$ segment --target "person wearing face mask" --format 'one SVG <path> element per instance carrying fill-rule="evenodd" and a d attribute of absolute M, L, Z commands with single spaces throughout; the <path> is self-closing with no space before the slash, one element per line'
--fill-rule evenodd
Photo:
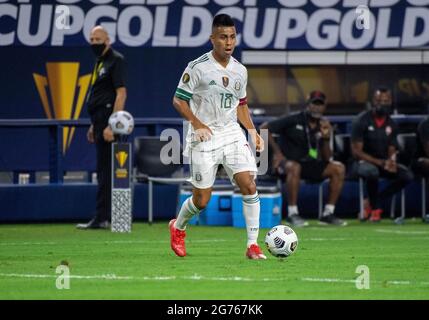
<path fill-rule="evenodd" d="M 405 166 L 396 162 L 396 156 L 398 148 L 397 139 L 397 129 L 396 125 L 390 116 L 392 108 L 392 98 L 391 91 L 383 86 L 374 91 L 372 101 L 372 106 L 370 110 L 360 113 L 354 120 L 352 124 L 351 141 L 352 154 L 355 160 L 352 167 L 352 174 L 365 179 L 369 201 L 369 206 L 366 207 L 364 213 L 364 220 L 368 219 L 373 222 L 377 222 L 381 220 L 382 212 L 380 205 L 381 200 L 387 199 L 399 191 L 412 181 L 414 175 Z M 378 181 L 380 177 L 390 179 L 391 183 L 381 192 L 378 191 Z"/>
<path fill-rule="evenodd" d="M 329 197 L 323 212 L 323 216 L 320 220 L 320 224 L 328 224 L 342 226 L 347 224 L 334 215 L 335 206 L 342 189 L 345 175 L 345 168 L 342 163 L 331 160 L 332 154 L 330 143 L 332 128 L 328 120 L 323 117 L 326 107 L 326 97 L 324 93 L 316 90 L 309 94 L 305 110 L 295 114 L 287 115 L 275 120 L 262 124 L 260 128 L 269 130 L 269 144 L 272 154 L 272 167 L 275 174 L 285 177 L 287 191 L 288 213 L 287 221 L 295 226 L 305 226 L 309 224 L 299 214 L 297 205 L 299 188 L 301 179 L 318 180 L 329 179 Z M 277 143 L 272 134 L 276 134 L 280 137 Z"/>
<path fill-rule="evenodd" d="M 126 97 L 125 76 L 125 61 L 123 56 L 117 51 L 112 49 L 107 31 L 102 26 L 96 26 L 91 30 L 90 37 L 90 42 L 91 48 L 96 58 L 94 69 L 91 78 L 86 102 L 91 121 L 91 125 L 87 133 L 87 138 L 90 143 L 95 143 L 96 149 L 96 156 L 98 187 L 97 191 L 96 210 L 95 217 L 89 222 L 85 224 L 78 224 L 77 229 L 107 229 L 109 226 L 109 221 L 111 217 L 111 144 L 115 138 L 111 129 L 108 124 L 108 120 L 111 114 L 124 109 Z"/>

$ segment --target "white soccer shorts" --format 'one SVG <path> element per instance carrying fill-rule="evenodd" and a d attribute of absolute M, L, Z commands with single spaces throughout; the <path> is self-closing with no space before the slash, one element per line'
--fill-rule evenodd
<path fill-rule="evenodd" d="M 226 171 L 233 185 L 235 186 L 234 175 L 241 172 L 249 171 L 256 179 L 257 171 L 256 161 L 249 144 L 242 133 L 242 135 L 239 140 L 226 145 L 211 151 L 200 151 L 190 147 L 190 170 L 191 176 L 190 181 L 195 188 L 204 189 L 212 187 L 215 181 L 219 163 L 222 164 Z"/>

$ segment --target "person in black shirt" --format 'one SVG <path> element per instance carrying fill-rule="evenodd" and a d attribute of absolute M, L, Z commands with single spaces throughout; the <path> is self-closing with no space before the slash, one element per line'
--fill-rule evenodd
<path fill-rule="evenodd" d="M 398 148 L 397 141 L 397 128 L 390 116 L 392 102 L 391 91 L 385 88 L 378 88 L 373 95 L 372 106 L 371 110 L 365 111 L 359 114 L 354 120 L 352 124 L 351 143 L 352 154 L 356 161 L 353 164 L 352 171 L 354 175 L 364 178 L 366 183 L 369 201 L 369 206 L 364 213 L 364 219 L 370 219 L 370 221 L 376 222 L 381 220 L 382 211 L 379 205 L 379 200 L 386 199 L 399 191 L 412 181 L 413 177 L 412 173 L 404 166 L 396 162 L 396 156 Z M 379 177 L 384 177 L 392 180 L 392 183 L 380 193 L 378 191 L 378 181 Z"/>
<path fill-rule="evenodd" d="M 326 108 L 326 95 L 319 91 L 312 91 L 308 97 L 306 110 L 299 113 L 286 116 L 264 124 L 260 128 L 269 130 L 269 144 L 273 153 L 272 166 L 275 174 L 286 177 L 286 182 L 288 198 L 288 222 L 296 226 L 307 226 L 307 222 L 299 216 L 297 205 L 298 195 L 301 178 L 318 181 L 328 178 L 330 191 L 328 201 L 323 212 L 320 222 L 324 224 L 345 225 L 347 223 L 339 219 L 334 214 L 335 206 L 342 189 L 346 169 L 342 163 L 330 160 L 332 156 L 330 141 L 332 133 L 332 127 L 327 119 L 322 118 Z M 273 134 L 279 135 L 278 142 L 274 139 Z"/>
<path fill-rule="evenodd" d="M 119 53 L 111 48 L 108 33 L 102 26 L 97 26 L 92 29 L 90 36 L 90 40 L 91 48 L 96 56 L 96 62 L 90 82 L 91 86 L 87 98 L 87 105 L 92 124 L 89 129 L 87 135 L 88 141 L 96 145 L 97 172 L 98 184 L 96 206 L 96 215 L 88 224 L 78 224 L 76 228 L 83 229 L 108 228 L 111 215 L 111 143 L 115 140 L 112 130 L 108 124 L 108 120 L 111 114 L 124 109 L 126 97 L 125 76 L 125 64 L 124 57 Z"/>

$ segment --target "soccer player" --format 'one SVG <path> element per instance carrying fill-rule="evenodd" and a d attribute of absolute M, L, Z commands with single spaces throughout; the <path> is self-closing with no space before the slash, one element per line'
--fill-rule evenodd
<path fill-rule="evenodd" d="M 245 217 L 247 234 L 247 247 L 246 256 L 250 259 L 267 259 L 257 243 L 259 228 L 260 202 L 254 179 L 257 173 L 256 162 L 238 121 L 248 130 L 257 151 L 262 151 L 264 147 L 264 141 L 257 133 L 249 113 L 246 97 L 247 69 L 232 56 L 236 43 L 236 31 L 234 23 L 231 17 L 225 14 L 221 14 L 214 17 L 210 39 L 213 46 L 213 50 L 189 63 L 180 80 L 173 100 L 173 104 L 177 111 L 190 123 L 185 151 L 190 160 L 191 182 L 193 186 L 192 196 L 185 200 L 176 219 L 171 220 L 169 224 L 171 239 L 171 247 L 176 254 L 181 257 L 186 256 L 185 241 L 185 230 L 188 222 L 195 214 L 199 214 L 208 204 L 219 164 L 223 165 L 232 183 L 238 185 L 243 196 L 243 213 Z"/>

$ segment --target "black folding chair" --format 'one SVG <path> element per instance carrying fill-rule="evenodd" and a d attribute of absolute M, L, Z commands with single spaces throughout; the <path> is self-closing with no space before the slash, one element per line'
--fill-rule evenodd
<path fill-rule="evenodd" d="M 148 182 L 148 221 L 150 225 L 153 221 L 153 183 L 170 184 L 178 184 L 179 188 L 184 183 L 190 179 L 184 173 L 182 150 L 180 142 L 173 139 L 166 141 L 161 140 L 161 137 L 155 136 L 141 136 L 135 138 L 134 143 L 136 171 L 135 178 L 138 182 Z"/>
<path fill-rule="evenodd" d="M 412 161 L 416 151 L 418 142 L 416 133 L 401 133 L 403 134 L 398 134 L 399 156 L 401 163 L 408 166 L 410 165 Z M 422 218 L 424 222 L 426 219 L 426 180 L 425 176 L 418 176 L 421 181 L 421 194 L 422 202 L 421 206 L 422 212 Z"/>

